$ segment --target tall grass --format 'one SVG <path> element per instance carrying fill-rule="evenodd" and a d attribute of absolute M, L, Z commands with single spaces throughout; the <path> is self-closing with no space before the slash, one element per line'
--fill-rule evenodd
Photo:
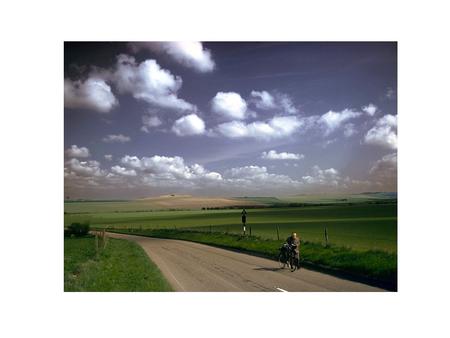
<path fill-rule="evenodd" d="M 157 267 L 148 257 L 141 247 L 133 242 L 116 239 L 108 239 L 103 242 L 99 237 L 88 236 L 84 237 L 64 238 L 64 291 L 170 291 L 171 288 Z"/>

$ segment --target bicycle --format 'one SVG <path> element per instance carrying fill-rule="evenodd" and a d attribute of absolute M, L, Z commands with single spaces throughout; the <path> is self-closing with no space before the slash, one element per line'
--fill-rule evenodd
<path fill-rule="evenodd" d="M 296 256 L 296 254 L 295 250 L 296 246 L 292 245 L 287 244 L 289 243 L 284 243 L 280 248 L 280 252 L 278 256 L 278 260 L 279 262 L 280 268 L 284 269 L 287 265 L 288 266 L 291 272 L 292 272 L 299 268 L 299 262 Z"/>

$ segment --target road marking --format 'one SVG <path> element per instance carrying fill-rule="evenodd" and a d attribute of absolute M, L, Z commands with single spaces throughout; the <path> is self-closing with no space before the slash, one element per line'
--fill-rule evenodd
<path fill-rule="evenodd" d="M 276 287 L 276 289 L 282 292 L 287 292 L 289 291 Z"/>

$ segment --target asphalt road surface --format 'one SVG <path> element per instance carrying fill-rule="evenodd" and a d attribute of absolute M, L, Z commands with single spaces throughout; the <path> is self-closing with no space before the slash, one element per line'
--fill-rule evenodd
<path fill-rule="evenodd" d="M 297 271 L 292 272 L 288 269 L 281 269 L 276 261 L 196 243 L 178 240 L 154 238 L 130 235 L 109 233 L 110 237 L 132 240 L 139 244 L 160 269 L 175 291 L 227 291 L 236 292 L 240 291 L 275 292 L 318 291 L 347 291 L 352 292 L 385 291 L 381 289 L 356 282 L 350 281 L 303 268 Z"/>

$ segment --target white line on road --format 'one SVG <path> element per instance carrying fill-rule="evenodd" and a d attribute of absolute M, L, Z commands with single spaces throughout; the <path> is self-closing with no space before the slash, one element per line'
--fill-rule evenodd
<path fill-rule="evenodd" d="M 289 291 L 276 287 L 276 289 L 282 292 L 287 292 Z"/>

